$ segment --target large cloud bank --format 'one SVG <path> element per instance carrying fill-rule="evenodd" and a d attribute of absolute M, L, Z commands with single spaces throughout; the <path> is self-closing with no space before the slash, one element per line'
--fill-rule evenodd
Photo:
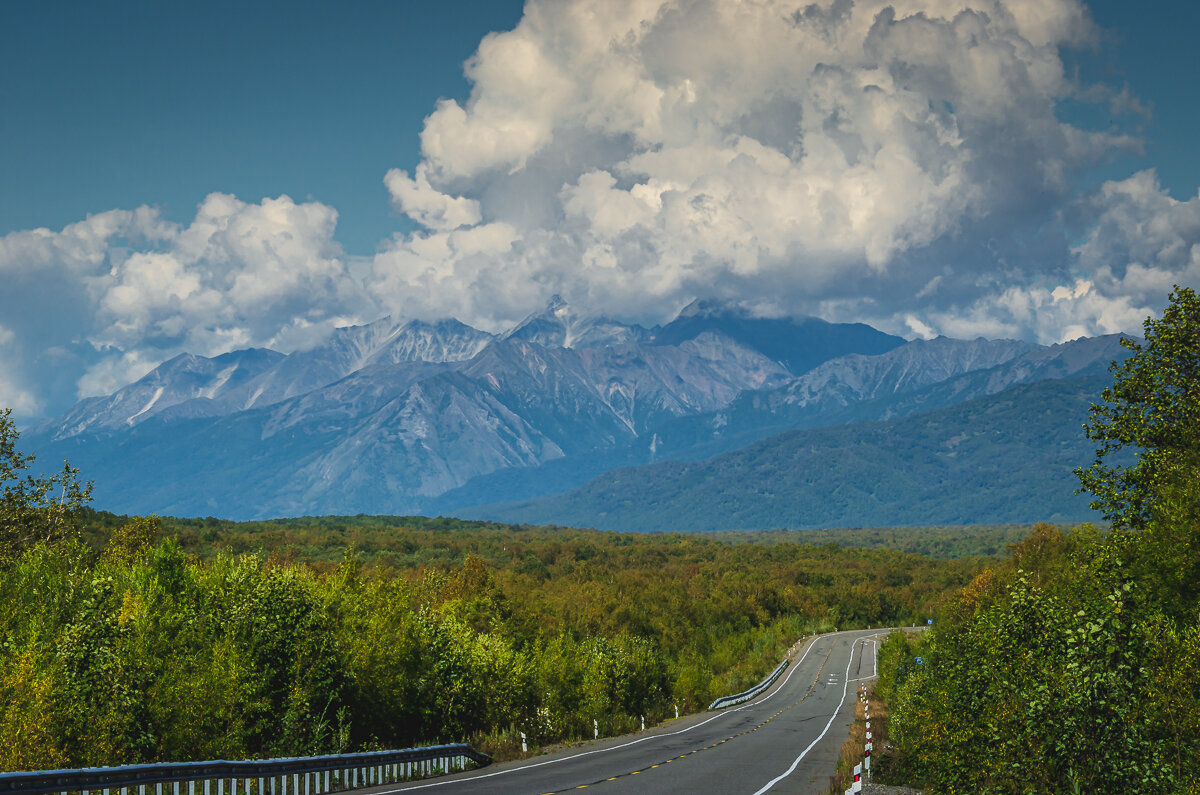
<path fill-rule="evenodd" d="M 397 311 L 498 319 L 516 317 L 550 292 L 618 314 L 660 318 L 694 295 L 716 296 L 755 304 L 765 311 L 864 319 L 912 333 L 975 332 L 1057 339 L 1067 335 L 1129 328 L 1129 317 L 1145 317 L 1145 292 L 1098 273 L 1086 250 L 1072 257 L 1064 235 L 1035 234 L 1073 194 L 1076 175 L 1114 150 L 1137 146 L 1133 138 L 1075 127 L 1058 118 L 1062 100 L 1104 96 L 1103 88 L 1076 85 L 1064 72 L 1062 48 L 1089 46 L 1096 34 L 1081 4 L 1059 0 L 855 2 L 573 2 L 531 2 L 516 30 L 487 36 L 466 68 L 474 88 L 465 104 L 445 99 L 427 119 L 421 137 L 423 158 L 413 171 L 392 170 L 385 179 L 395 205 L 425 230 L 393 241 L 374 263 L 375 291 Z"/>
<path fill-rule="evenodd" d="M 836 0 L 817 2 L 706 0 L 531 0 L 516 29 L 487 36 L 465 68 L 473 88 L 466 101 L 441 100 L 424 122 L 419 163 L 383 177 L 394 206 L 420 228 L 384 241 L 373 259 L 349 259 L 335 241 L 336 210 L 283 197 L 250 204 L 220 193 L 209 196 L 186 225 L 170 223 L 150 208 L 103 212 L 64 229 L 17 232 L 0 239 L 0 402 L 32 415 L 46 408 L 45 397 L 67 390 L 83 395 L 109 391 L 181 350 L 210 354 L 255 344 L 290 350 L 309 344 L 335 325 L 391 315 L 428 318 L 452 316 L 491 330 L 515 321 L 557 292 L 582 307 L 645 323 L 663 320 L 694 297 L 737 300 L 768 314 L 815 314 L 834 320 L 862 320 L 900 333 L 1008 336 L 1051 342 L 1087 334 L 1137 330 L 1175 283 L 1200 283 L 1200 199 L 1174 200 L 1147 170 L 1089 193 L 1079 192 L 1080 175 L 1115 152 L 1138 149 L 1136 137 L 1069 124 L 1064 102 L 1108 102 L 1116 115 L 1138 105 L 1124 90 L 1075 82 L 1064 65 L 1064 51 L 1099 41 L 1083 5 L 1072 0 Z M 70 385 L 39 374 L 70 373 Z"/>

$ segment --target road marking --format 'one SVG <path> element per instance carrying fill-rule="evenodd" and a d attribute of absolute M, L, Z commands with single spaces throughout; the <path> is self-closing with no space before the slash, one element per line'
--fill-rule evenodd
<path fill-rule="evenodd" d="M 781 709 L 752 728 L 743 731 L 702 748 L 695 749 L 686 754 L 680 756 L 681 759 L 704 750 L 710 750 L 716 748 L 720 745 L 737 738 L 757 731 L 768 725 L 785 712 L 801 704 L 812 694 L 815 687 L 820 681 L 821 672 L 819 669 L 815 676 L 813 684 L 804 695 L 790 705 Z M 652 765 L 621 775 L 628 776 L 633 776 L 675 761 L 669 758 L 666 762 Z M 821 665 L 822 669 L 833 651 L 832 646 L 826 659 Z M 605 781 L 613 781 L 618 779 L 622 776 L 606 778 Z M 566 792 L 572 788 L 568 787 L 557 792 Z M 603 782 L 598 780 L 592 785 L 597 785 Z M 549 795 L 557 795 L 556 792 Z"/>
<path fill-rule="evenodd" d="M 811 639 L 803 655 L 789 667 L 789 672 L 770 694 L 760 699 L 754 699 L 738 707 L 727 709 L 705 720 L 678 731 L 661 734 L 655 734 L 610 747 L 597 749 L 533 764 L 467 777 L 444 778 L 441 780 L 375 792 L 371 795 L 391 795 L 395 793 L 430 788 L 479 780 L 564 762 L 596 754 L 623 749 L 646 741 L 671 737 L 692 731 L 722 717 L 764 704 L 782 692 L 801 664 L 815 647 L 819 639 L 827 635 L 818 635 Z"/>
<path fill-rule="evenodd" d="M 873 671 L 871 675 L 869 676 L 852 679 L 849 681 L 856 682 L 877 678 L 878 648 L 878 641 L 873 638 L 863 638 L 862 642 L 864 653 L 867 642 L 871 642 Z"/>
<path fill-rule="evenodd" d="M 850 667 L 853 661 L 853 652 L 854 646 L 852 642 L 850 658 L 847 664 L 846 673 L 846 681 L 844 685 L 842 697 L 822 733 L 804 749 L 785 772 L 770 781 L 752 795 L 762 795 L 793 772 L 802 760 L 828 732 L 833 723 L 844 706 L 848 691 Z"/>

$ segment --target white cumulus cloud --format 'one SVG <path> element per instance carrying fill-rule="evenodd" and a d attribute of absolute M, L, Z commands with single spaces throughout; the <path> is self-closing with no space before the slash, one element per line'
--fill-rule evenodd
<path fill-rule="evenodd" d="M 913 333 L 926 333 L 936 311 L 994 294 L 987 251 L 962 252 L 965 241 L 1040 222 L 1072 194 L 1075 174 L 1115 148 L 1137 146 L 1133 138 L 1072 126 L 1056 112 L 1063 99 L 1103 93 L 1073 83 L 1063 67 L 1062 48 L 1091 44 L 1097 35 L 1082 5 L 1074 0 L 908 0 L 904 2 L 673 0 L 610 3 L 599 0 L 530 0 L 516 29 L 487 36 L 465 68 L 473 89 L 464 103 L 443 99 L 424 122 L 421 161 L 412 174 L 392 170 L 385 181 L 395 205 L 426 230 L 391 240 L 376 257 L 372 289 L 398 313 L 459 316 L 489 327 L 513 320 L 555 292 L 607 312 L 655 321 L 697 295 L 737 299 L 793 313 L 852 304 Z M 999 281 L 1032 286 L 1059 263 L 1021 263 Z M 943 280 L 917 304 L 913 295 L 937 277 Z"/>
<path fill-rule="evenodd" d="M 93 215 L 58 232 L 42 228 L 0 236 L 0 271 L 7 282 L 0 304 L 11 324 L 2 346 L 23 354 L 0 358 L 0 402 L 33 414 L 38 404 L 29 388 L 17 389 L 12 373 L 33 371 L 34 349 L 53 350 L 55 368 L 74 368 L 78 397 L 106 393 L 143 375 L 166 358 L 185 351 L 209 356 L 249 345 L 292 349 L 322 336 L 336 325 L 375 319 L 378 311 L 334 239 L 337 211 L 317 202 L 297 203 L 286 195 L 251 204 L 224 193 L 208 195 L 186 226 L 165 221 L 156 209 L 116 210 Z"/>
<path fill-rule="evenodd" d="M 35 415 L 41 408 L 40 402 L 34 393 L 26 385 L 25 379 L 19 371 L 20 363 L 17 339 L 15 333 L 4 326 L 0 326 L 0 409 L 10 408 L 18 418 Z"/>
<path fill-rule="evenodd" d="M 1016 284 L 982 295 L 968 305 L 956 305 L 931 312 L 928 320 L 950 335 L 1028 337 L 1048 344 L 1096 334 L 1140 333 L 1143 321 L 1163 308 L 1174 285 L 1200 286 L 1200 195 L 1183 202 L 1175 199 L 1160 185 L 1154 170 L 1145 170 L 1119 181 L 1110 181 L 1079 203 L 1090 224 L 1082 242 L 1074 247 L 1059 281 L 1044 279 L 1040 284 Z"/>

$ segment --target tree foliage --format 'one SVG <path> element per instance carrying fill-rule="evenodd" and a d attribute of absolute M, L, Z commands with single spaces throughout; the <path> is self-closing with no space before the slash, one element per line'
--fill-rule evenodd
<path fill-rule="evenodd" d="M 891 702 L 890 735 L 896 748 L 887 765 L 895 777 L 943 792 L 1200 792 L 1200 656 L 1200 491 L 1197 487 L 1200 459 L 1200 303 L 1192 290 L 1177 287 L 1161 320 L 1146 320 L 1146 343 L 1127 342 L 1134 355 L 1114 368 L 1114 384 L 1103 392 L 1104 403 L 1093 407 L 1088 435 L 1100 443 L 1095 464 L 1077 474 L 1116 527 L 1107 535 L 1086 524 L 1065 534 L 1047 524 L 1015 547 L 1008 562 L 981 575 L 943 607 L 933 630 L 918 641 L 895 637 L 881 649 L 881 693 Z M 1132 448 L 1138 457 L 1126 467 L 1113 462 L 1113 456 Z"/>
<path fill-rule="evenodd" d="M 1093 508 L 1103 511 L 1105 518 L 1120 526 L 1142 527 L 1150 519 L 1161 485 L 1169 479 L 1190 478 L 1194 483 L 1200 462 L 1200 297 L 1190 288 L 1175 286 L 1161 319 L 1148 318 L 1144 323 L 1145 342 L 1124 338 L 1121 343 L 1132 351 L 1132 355 L 1111 367 L 1115 381 L 1102 392 L 1103 403 L 1093 405 L 1085 428 L 1088 438 L 1099 443 L 1093 465 L 1076 470 L 1081 490 L 1094 494 Z M 1134 451 L 1137 461 L 1128 465 L 1112 462 L 1122 452 Z"/>
<path fill-rule="evenodd" d="M 78 534 L 82 508 L 90 501 L 91 485 L 78 481 L 78 471 L 65 462 L 60 473 L 47 477 L 38 477 L 26 472 L 34 461 L 34 456 L 21 454 L 16 445 L 19 435 L 11 416 L 11 409 L 0 409 L 0 540 L 0 567 L 38 542 L 52 542 Z"/>

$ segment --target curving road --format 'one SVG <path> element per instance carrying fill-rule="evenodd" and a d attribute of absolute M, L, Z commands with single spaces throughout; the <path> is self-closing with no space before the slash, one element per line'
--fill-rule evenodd
<path fill-rule="evenodd" d="M 600 793 L 722 793 L 756 795 L 763 793 L 825 793 L 851 718 L 856 682 L 875 675 L 875 640 L 881 630 L 831 633 L 813 638 L 800 649 L 780 680 L 765 694 L 748 703 L 717 712 L 692 715 L 634 735 L 608 739 L 525 760 L 494 765 L 480 770 L 404 785 L 391 785 L 359 791 L 378 795 L 422 790 L 434 795 L 454 793 L 558 793 L 586 789 Z"/>

